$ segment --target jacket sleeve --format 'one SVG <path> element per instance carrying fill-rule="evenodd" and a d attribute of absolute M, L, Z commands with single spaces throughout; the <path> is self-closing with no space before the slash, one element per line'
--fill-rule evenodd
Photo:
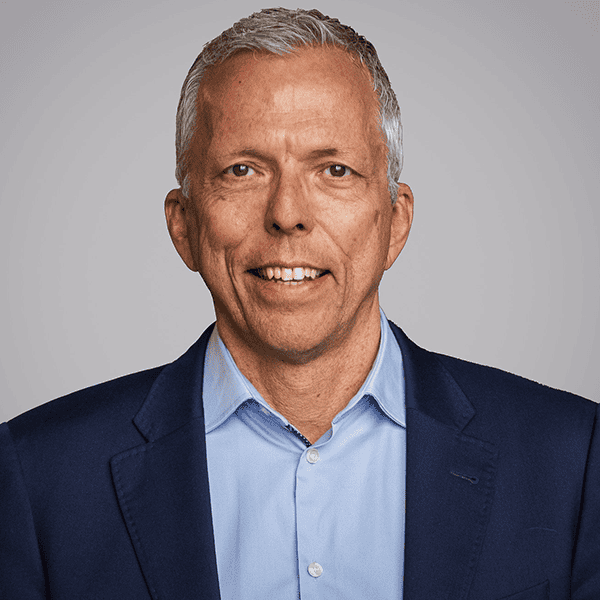
<path fill-rule="evenodd" d="M 597 600 L 600 596 L 600 405 L 598 405 L 587 461 L 576 543 L 574 550 L 571 589 L 571 600 Z"/>
<path fill-rule="evenodd" d="M 18 456 L 7 424 L 0 424 L 0 597 L 4 600 L 41 600 L 46 598 L 44 572 L 32 516 L 32 512 Z"/>

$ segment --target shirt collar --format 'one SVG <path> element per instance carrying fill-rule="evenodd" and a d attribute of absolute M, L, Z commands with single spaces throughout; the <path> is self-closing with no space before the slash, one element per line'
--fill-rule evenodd
<path fill-rule="evenodd" d="M 365 396 L 370 396 L 374 398 L 383 412 L 391 419 L 402 427 L 406 427 L 405 412 L 405 388 L 404 373 L 401 349 L 390 327 L 387 318 L 380 307 L 380 327 L 381 335 L 379 349 L 374 363 L 365 381 L 357 393 L 348 404 L 333 420 L 334 425 Z"/>
<path fill-rule="evenodd" d="M 206 433 L 212 431 L 229 418 L 244 402 L 253 399 L 270 412 L 278 416 L 286 427 L 290 423 L 266 402 L 252 384 L 240 371 L 218 333 L 218 328 L 215 326 L 209 340 L 206 352 L 203 388 L 203 397 Z M 401 351 L 382 309 L 380 309 L 381 339 L 376 359 L 365 381 L 358 392 L 347 405 L 333 420 L 334 424 L 340 420 L 366 395 L 374 398 L 383 412 L 396 423 L 405 428 L 405 385 Z"/>

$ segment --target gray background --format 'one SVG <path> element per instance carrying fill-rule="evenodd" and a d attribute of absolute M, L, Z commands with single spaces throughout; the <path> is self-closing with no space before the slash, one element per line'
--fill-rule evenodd
<path fill-rule="evenodd" d="M 403 180 L 412 186 L 416 199 L 415 222 L 407 247 L 382 284 L 382 304 L 386 313 L 423 347 L 502 368 L 599 401 L 600 378 L 599 117 L 599 2 L 442 0 L 363 3 L 325 0 L 316 7 L 355 27 L 376 45 L 399 99 L 403 114 L 406 158 Z M 162 211 L 164 196 L 174 185 L 174 117 L 181 83 L 203 44 L 241 17 L 265 6 L 262 2 L 130 1 L 0 1 L 0 73 L 2 89 L 0 120 L 0 200 L 1 352 L 0 421 L 75 389 L 173 360 L 184 351 L 213 319 L 212 301 L 200 278 L 188 272 L 170 244 Z"/>

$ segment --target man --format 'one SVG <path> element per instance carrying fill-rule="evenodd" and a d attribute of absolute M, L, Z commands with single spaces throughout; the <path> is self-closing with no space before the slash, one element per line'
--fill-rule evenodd
<path fill-rule="evenodd" d="M 600 595 L 600 444 L 595 403 L 511 375 L 422 350 L 383 317 L 378 304 L 378 283 L 404 247 L 411 226 L 413 201 L 410 187 L 397 183 L 401 166 L 399 109 L 373 47 L 351 29 L 315 11 L 272 9 L 242 20 L 205 47 L 185 81 L 178 112 L 177 173 L 181 188 L 168 193 L 165 205 L 169 233 L 186 266 L 202 275 L 213 296 L 217 322 L 176 362 L 78 392 L 17 417 L 0 428 L 2 521 L 0 553 L 0 597 L 22 599 L 61 598 L 310 598 L 597 599 Z"/>

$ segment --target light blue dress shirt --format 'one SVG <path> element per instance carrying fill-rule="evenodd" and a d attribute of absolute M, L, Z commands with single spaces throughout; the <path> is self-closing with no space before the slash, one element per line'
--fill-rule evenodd
<path fill-rule="evenodd" d="M 401 351 L 381 310 L 381 341 L 375 362 L 361 389 L 332 421 L 332 428 L 310 447 L 280 413 L 271 408 L 239 370 L 215 328 L 207 345 L 203 389 L 209 481 L 219 583 L 222 600 L 292 599 L 313 600 L 402 599 L 404 559 L 406 434 L 404 378 Z"/>

